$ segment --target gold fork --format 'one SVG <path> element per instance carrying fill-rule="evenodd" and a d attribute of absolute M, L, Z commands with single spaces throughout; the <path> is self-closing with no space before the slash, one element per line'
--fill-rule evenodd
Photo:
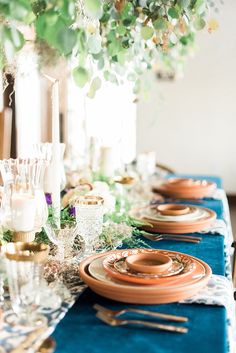
<path fill-rule="evenodd" d="M 131 319 L 125 320 L 118 319 L 108 315 L 104 312 L 99 311 L 96 313 L 96 317 L 100 319 L 102 321 L 110 325 L 111 326 L 134 325 L 140 325 L 155 329 L 163 330 L 171 332 L 183 333 L 187 333 L 188 329 L 184 327 L 171 325 L 161 324 L 147 321 Z"/>
<path fill-rule="evenodd" d="M 110 316 L 116 317 L 128 312 L 140 314 L 149 316 L 154 317 L 156 317 L 168 320 L 182 322 L 187 322 L 188 320 L 188 318 L 186 317 L 173 315 L 156 312 L 146 310 L 130 308 L 127 308 L 119 310 L 111 310 L 100 305 L 99 304 L 95 304 L 93 307 L 95 310 L 106 313 L 109 317 Z"/>
<path fill-rule="evenodd" d="M 143 232 L 142 235 L 146 238 L 153 241 L 170 240 L 172 240 L 182 242 L 199 243 L 202 239 L 201 237 L 187 236 L 183 235 L 171 234 L 159 234 L 161 235 L 151 234 Z"/>

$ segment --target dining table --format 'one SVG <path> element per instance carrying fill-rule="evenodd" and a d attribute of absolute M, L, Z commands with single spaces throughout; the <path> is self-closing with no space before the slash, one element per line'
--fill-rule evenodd
<path fill-rule="evenodd" d="M 230 285 L 225 289 L 229 299 L 228 306 L 214 302 L 214 294 L 209 302 L 179 302 L 167 304 L 144 305 L 128 304 L 114 301 L 101 297 L 88 288 L 83 291 L 74 304 L 56 327 L 53 336 L 56 341 L 56 353 L 103 353 L 107 352 L 118 353 L 128 353 L 132 352 L 139 353 L 193 353 L 197 352 L 206 353 L 212 352 L 217 353 L 226 353 L 234 351 L 235 345 L 233 334 L 234 317 L 235 313 L 233 295 L 232 280 L 230 270 L 230 243 L 232 239 L 232 231 L 227 200 L 222 188 L 222 181 L 218 176 L 186 176 L 216 182 L 217 190 L 221 190 L 223 197 L 216 198 L 210 197 L 188 203 L 194 204 L 209 208 L 216 212 L 218 220 L 224 223 L 226 231 L 224 235 L 208 232 L 201 234 L 202 241 L 196 244 L 166 240 L 158 242 L 147 240 L 148 245 L 154 248 L 178 251 L 198 258 L 209 264 L 215 277 L 225 279 Z M 188 333 L 184 334 L 175 333 L 138 326 L 131 325 L 114 327 L 106 324 L 97 318 L 93 307 L 96 303 L 110 309 L 117 310 L 131 307 L 164 313 L 188 317 L 188 322 L 183 325 L 188 328 Z M 141 318 L 138 314 L 124 314 L 124 318 Z M 161 322 L 161 319 L 151 318 L 156 322 Z M 229 317 L 231 311 L 231 320 Z"/>

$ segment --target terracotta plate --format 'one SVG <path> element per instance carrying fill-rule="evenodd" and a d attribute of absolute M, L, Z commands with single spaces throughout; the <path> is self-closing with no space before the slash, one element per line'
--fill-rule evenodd
<path fill-rule="evenodd" d="M 153 187 L 153 191 L 161 193 L 161 194 L 178 198 L 201 198 L 205 197 L 210 196 L 217 187 L 215 183 L 209 182 L 205 180 L 181 179 L 183 178 L 171 178 L 166 182 L 160 185 Z"/>
<path fill-rule="evenodd" d="M 94 260 L 108 256 L 113 252 L 108 252 L 103 254 L 98 254 L 90 257 L 81 262 L 80 267 L 80 275 L 84 282 L 95 292 L 100 295 L 110 299 L 128 303 L 141 304 L 156 304 L 176 302 L 192 296 L 202 289 L 207 283 L 212 272 L 209 266 L 204 262 L 196 258 L 191 257 L 196 263 L 196 268 L 190 278 L 180 281 L 177 280 L 168 284 L 163 285 L 152 285 L 150 286 L 118 281 L 119 280 L 112 279 L 107 276 L 105 280 L 99 280 L 92 277 L 88 270 L 89 265 Z M 173 254 L 180 254 L 180 253 L 172 251 Z M 120 252 L 124 252 L 126 250 L 120 250 Z M 203 268 L 204 270 L 204 274 L 202 274 Z"/>
<path fill-rule="evenodd" d="M 198 207 L 188 205 L 189 211 L 187 214 L 181 215 L 171 216 L 163 215 L 159 212 L 158 211 L 156 206 L 152 206 L 143 208 L 141 213 L 140 214 L 141 217 L 147 220 L 153 221 L 157 221 L 180 222 L 191 222 L 202 219 L 203 218 L 208 216 L 208 212 L 203 208 Z"/>
<path fill-rule="evenodd" d="M 155 284 L 161 284 L 165 283 L 170 282 L 177 279 L 179 280 L 183 278 L 193 271 L 196 266 L 193 260 L 189 256 L 181 254 L 177 255 L 167 251 L 157 250 L 142 250 L 138 251 L 138 253 L 145 253 L 149 252 L 162 254 L 171 257 L 173 262 L 173 266 L 171 266 L 169 270 L 162 274 L 157 275 L 153 275 L 134 272 L 129 270 L 125 262 L 126 257 L 137 253 L 137 249 L 136 251 L 131 249 L 124 254 L 114 251 L 110 256 L 106 257 L 103 261 L 103 266 L 105 270 L 110 276 L 120 280 L 130 282 L 150 285 Z"/>
<path fill-rule="evenodd" d="M 156 233 L 174 233 L 172 234 L 190 233 L 200 231 L 210 227 L 213 222 L 216 218 L 216 213 L 209 209 L 195 206 L 195 208 L 204 211 L 204 216 L 198 219 L 186 221 L 180 221 L 176 222 L 164 220 L 157 220 L 148 218 L 142 216 L 144 212 L 148 212 L 147 209 L 152 209 L 157 207 L 155 206 L 148 206 L 140 208 L 132 209 L 129 214 L 134 218 L 147 224 L 141 227 L 141 228 L 149 232 Z M 191 205 L 185 205 L 191 208 Z"/>

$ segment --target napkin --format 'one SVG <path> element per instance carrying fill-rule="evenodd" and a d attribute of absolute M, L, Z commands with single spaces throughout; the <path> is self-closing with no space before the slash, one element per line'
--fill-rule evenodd
<path fill-rule="evenodd" d="M 215 275 L 213 274 L 210 279 L 206 287 L 204 288 L 192 297 L 179 302 L 185 304 L 198 304 L 211 305 L 224 306 L 226 309 L 228 325 L 228 336 L 229 352 L 234 353 L 236 349 L 235 350 L 236 344 L 236 330 L 235 315 L 236 309 L 235 302 L 233 296 L 233 286 L 232 281 L 225 277 L 220 275 Z"/>
<path fill-rule="evenodd" d="M 234 250 L 232 247 L 232 244 L 234 240 L 232 231 L 231 226 L 232 225 L 228 223 L 223 220 L 219 219 L 216 219 L 213 224 L 209 227 L 203 230 L 198 232 L 198 233 L 203 234 L 219 236 L 224 236 L 224 249 L 225 267 L 226 275 L 230 280 L 232 277 L 232 272 L 231 259 L 230 259 L 232 254 Z"/>

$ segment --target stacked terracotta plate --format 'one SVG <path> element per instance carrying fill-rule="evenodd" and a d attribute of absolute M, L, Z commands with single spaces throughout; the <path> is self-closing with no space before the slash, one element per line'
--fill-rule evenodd
<path fill-rule="evenodd" d="M 173 251 L 150 249 L 130 249 L 128 250 L 116 250 L 105 253 L 92 256 L 84 260 L 80 265 L 80 275 L 83 280 L 93 291 L 102 296 L 117 301 L 129 303 L 144 304 L 149 304 L 168 303 L 182 300 L 194 295 L 206 285 L 211 274 L 211 269 L 206 263 L 196 258 L 189 255 Z M 151 255 L 152 261 L 141 262 L 142 267 L 135 271 L 132 265 L 140 266 L 140 258 L 149 259 Z M 164 258 L 168 258 L 163 267 L 161 262 Z M 155 268 L 156 271 L 148 271 L 149 267 Z M 157 262 L 153 261 L 158 258 Z M 159 266 L 158 272 L 156 270 Z"/>
<path fill-rule="evenodd" d="M 171 196 L 169 197 L 188 199 L 195 198 L 197 199 L 211 196 L 216 188 L 216 184 L 205 180 L 199 180 L 183 178 L 172 178 L 159 185 L 153 187 L 153 191 L 157 192 L 166 196 Z"/>
<path fill-rule="evenodd" d="M 216 218 L 216 213 L 209 209 L 196 206 L 188 205 L 165 204 L 156 206 L 154 205 L 140 208 L 132 209 L 129 214 L 134 218 L 144 223 L 143 229 L 150 232 L 157 233 L 172 233 L 170 234 L 191 233 L 201 231 L 211 226 L 211 225 Z"/>

